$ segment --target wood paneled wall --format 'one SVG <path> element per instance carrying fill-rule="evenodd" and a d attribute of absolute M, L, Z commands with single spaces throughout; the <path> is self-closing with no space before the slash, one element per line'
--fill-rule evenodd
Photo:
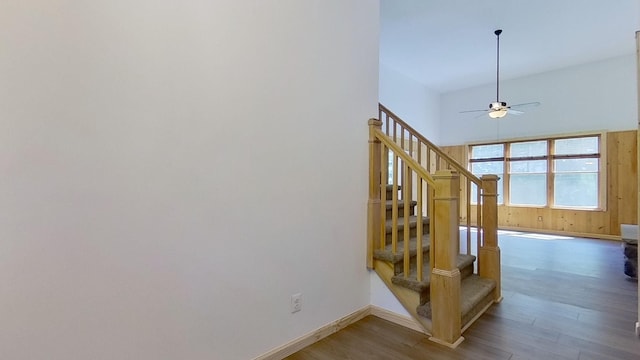
<path fill-rule="evenodd" d="M 637 224 L 638 187 L 637 173 L 637 130 L 631 130 L 606 133 L 606 149 L 601 164 L 606 166 L 606 208 L 602 210 L 574 210 L 512 206 L 498 206 L 498 226 L 503 229 L 515 229 L 554 233 L 561 233 L 592 237 L 609 238 L 619 238 L 620 232 L 620 224 Z M 446 153 L 463 164 L 467 164 L 468 150 L 467 145 L 441 147 Z"/>

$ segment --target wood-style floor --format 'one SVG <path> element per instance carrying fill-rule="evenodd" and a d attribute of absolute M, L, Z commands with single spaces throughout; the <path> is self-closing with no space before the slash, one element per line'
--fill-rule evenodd
<path fill-rule="evenodd" d="M 502 254 L 503 301 L 493 307 L 464 333 L 465 341 L 455 350 L 430 342 L 425 335 L 372 316 L 366 318 L 290 356 L 288 360 L 359 359 L 492 359 L 577 359 L 581 360 L 640 359 L 640 338 L 635 335 L 634 328 L 637 318 L 638 281 L 628 279 L 623 273 L 623 256 L 619 242 L 503 232 L 499 237 Z"/>

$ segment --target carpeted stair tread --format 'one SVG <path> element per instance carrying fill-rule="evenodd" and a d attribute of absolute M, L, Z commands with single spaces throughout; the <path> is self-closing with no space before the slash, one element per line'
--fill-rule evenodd
<path fill-rule="evenodd" d="M 429 230 L 429 217 L 423 217 L 422 220 L 424 232 L 427 233 Z M 385 229 L 386 233 L 390 233 L 393 230 L 392 225 L 392 219 L 386 219 Z M 417 216 L 409 216 L 409 227 L 412 228 L 416 226 L 418 222 Z M 398 219 L 397 230 L 404 230 L 404 218 L 400 217 Z"/>
<path fill-rule="evenodd" d="M 386 209 L 388 210 L 392 209 L 393 205 L 393 200 L 386 200 Z M 399 209 L 403 209 L 404 207 L 405 201 L 403 200 L 397 200 L 397 205 Z M 409 202 L 411 207 L 415 206 L 417 205 L 417 201 L 413 200 Z M 402 215 L 402 210 L 399 210 L 399 215 Z"/>
<path fill-rule="evenodd" d="M 374 250 L 374 259 L 395 263 L 401 262 L 404 258 L 404 240 L 399 239 L 397 243 L 397 252 L 395 255 L 391 250 L 392 247 L 390 243 L 386 245 L 385 249 L 379 250 Z M 417 255 L 417 242 L 414 236 L 409 242 L 410 256 L 412 257 Z M 424 234 L 422 242 L 423 253 L 428 251 L 430 247 L 430 239 L 429 234 Z M 429 258 L 426 255 L 425 258 Z"/>
<path fill-rule="evenodd" d="M 492 301 L 490 297 L 491 292 L 495 289 L 496 285 L 495 280 L 483 278 L 475 274 L 466 278 L 461 281 L 461 314 L 463 322 L 463 325 L 479 312 L 487 304 Z M 432 315 L 431 301 L 417 308 L 417 313 L 421 316 L 431 319 Z"/>
<path fill-rule="evenodd" d="M 423 267 L 423 281 L 417 281 L 417 272 L 415 263 L 411 264 L 409 277 L 405 278 L 403 273 L 397 275 L 392 277 L 392 283 L 419 292 L 426 291 L 430 285 L 430 268 L 429 259 L 425 257 Z M 469 266 L 473 266 L 473 262 L 475 261 L 476 257 L 472 255 L 460 254 L 457 257 L 457 268 L 461 270 Z"/>

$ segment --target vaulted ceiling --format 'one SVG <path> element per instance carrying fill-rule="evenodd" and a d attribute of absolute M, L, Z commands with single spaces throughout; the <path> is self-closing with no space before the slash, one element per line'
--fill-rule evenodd
<path fill-rule="evenodd" d="M 503 29 L 500 41 L 500 67 L 501 79 L 515 78 L 635 53 L 635 32 L 640 30 L 640 0 L 414 0 L 381 0 L 380 63 L 384 66 L 411 78 L 434 90 L 443 93 L 495 82 L 496 60 L 496 46 L 495 29 Z"/>

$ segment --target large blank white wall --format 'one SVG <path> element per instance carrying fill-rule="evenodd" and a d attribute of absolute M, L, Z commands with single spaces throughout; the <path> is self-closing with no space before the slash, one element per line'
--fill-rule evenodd
<path fill-rule="evenodd" d="M 238 1 L 114 0 L 110 1 L 12 0 L 0 2 L 0 320 L 0 359 L 250 359 L 369 304 L 369 276 L 365 266 L 367 155 L 367 119 L 376 116 L 378 96 L 378 3 L 366 0 L 268 0 Z M 303 310 L 295 315 L 289 312 L 290 294 L 303 293 Z"/>
<path fill-rule="evenodd" d="M 437 143 L 440 135 L 440 108 L 440 94 L 435 91 L 428 88 L 424 85 L 380 63 L 379 97 L 381 103 L 426 137 L 431 141 Z"/>
<path fill-rule="evenodd" d="M 518 116 L 508 116 L 499 120 L 493 120 L 485 116 L 478 118 L 473 113 L 460 114 L 461 110 L 486 109 L 491 101 L 495 101 L 495 84 L 467 89 L 442 95 L 441 110 L 441 145 L 455 145 L 476 141 L 492 141 L 524 137 L 606 130 L 610 131 L 635 129 L 637 125 L 637 111 L 635 55 L 630 55 L 520 78 L 501 82 L 500 91 L 501 101 L 507 101 L 510 105 L 535 101 L 541 102 L 541 106 L 525 110 L 525 114 Z"/>

